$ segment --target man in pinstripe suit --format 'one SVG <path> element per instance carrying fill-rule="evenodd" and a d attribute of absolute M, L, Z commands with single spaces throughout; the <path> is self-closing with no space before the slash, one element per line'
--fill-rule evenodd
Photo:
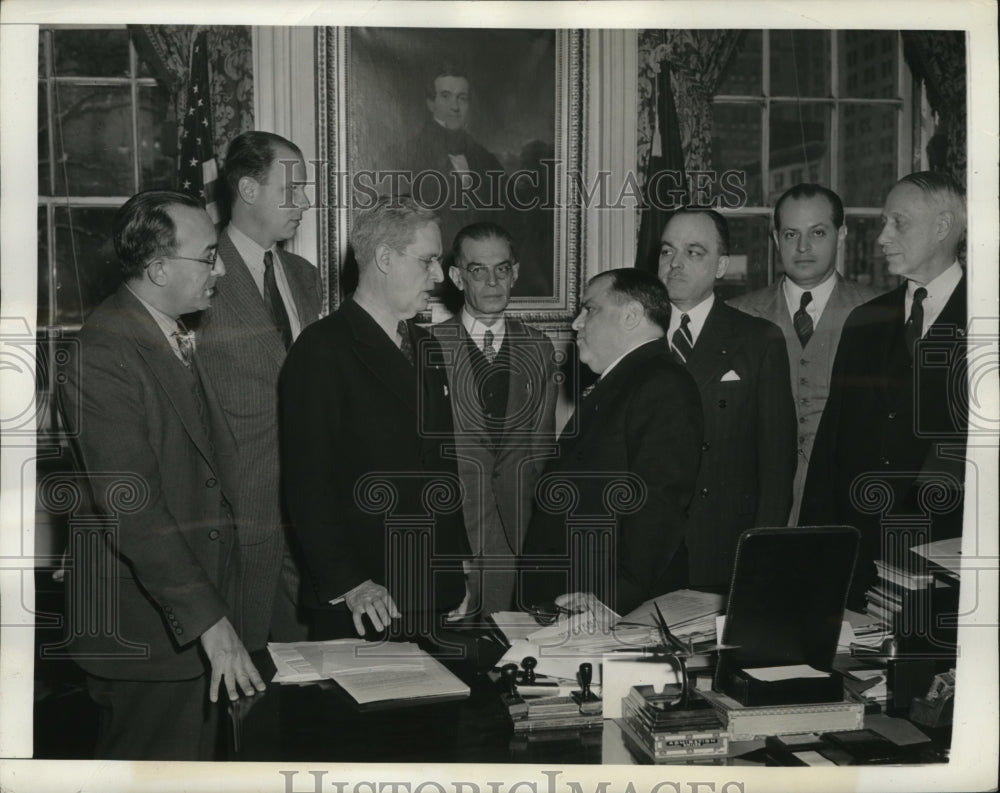
<path fill-rule="evenodd" d="M 219 288 L 211 311 L 202 316 L 199 334 L 199 359 L 214 384 L 237 441 L 241 479 L 235 505 L 240 534 L 243 565 L 240 593 L 243 617 L 242 634 L 249 650 L 262 648 L 270 637 L 281 642 L 306 638 L 306 629 L 297 612 L 298 573 L 287 541 L 281 505 L 278 442 L 277 379 L 288 349 L 303 328 L 317 319 L 322 304 L 318 271 L 306 260 L 281 249 L 277 244 L 293 237 L 309 204 L 303 190 L 305 167 L 301 151 L 292 142 L 272 133 L 252 131 L 236 137 L 228 149 L 224 172 L 231 205 L 231 224 L 220 234 L 218 251 L 229 275 L 225 289 Z"/>

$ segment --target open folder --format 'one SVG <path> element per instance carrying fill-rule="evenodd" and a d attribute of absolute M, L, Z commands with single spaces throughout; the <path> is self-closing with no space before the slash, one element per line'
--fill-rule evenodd
<path fill-rule="evenodd" d="M 272 683 L 305 683 L 328 679 L 333 680 L 360 706 L 397 706 L 421 704 L 432 701 L 463 699 L 469 696 L 470 688 L 439 662 L 415 644 L 402 642 L 374 643 L 358 639 L 347 639 L 322 642 L 268 643 L 268 649 L 277 670 Z"/>

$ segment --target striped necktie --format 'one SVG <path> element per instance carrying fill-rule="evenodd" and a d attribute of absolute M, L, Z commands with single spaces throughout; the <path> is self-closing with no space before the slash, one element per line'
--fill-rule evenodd
<path fill-rule="evenodd" d="M 795 313 L 793 319 L 794 328 L 803 348 L 806 346 L 814 331 L 814 324 L 812 319 L 806 309 L 812 300 L 811 292 L 807 291 L 802 294 L 799 308 Z"/>
<path fill-rule="evenodd" d="M 494 362 L 497 354 L 497 352 L 493 345 L 494 335 L 491 330 L 487 329 L 484 333 L 483 342 L 483 349 L 482 349 L 484 356 L 491 365 Z"/>
<path fill-rule="evenodd" d="M 681 364 L 685 364 L 690 357 L 693 351 L 693 336 L 690 329 L 690 316 L 686 313 L 681 316 L 681 323 L 678 329 L 673 334 L 671 343 L 675 356 Z"/>

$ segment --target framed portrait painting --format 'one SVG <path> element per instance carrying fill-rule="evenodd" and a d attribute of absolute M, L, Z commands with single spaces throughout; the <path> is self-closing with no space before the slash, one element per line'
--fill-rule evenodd
<path fill-rule="evenodd" d="M 565 325 L 575 313 L 579 287 L 582 214 L 573 196 L 572 180 L 579 177 L 585 113 L 584 55 L 581 33 L 566 30 L 383 28 L 326 28 L 318 31 L 320 147 L 326 156 L 324 178 L 320 179 L 321 254 L 331 311 L 353 290 L 358 276 L 349 238 L 353 217 L 383 195 L 410 195 L 439 215 L 446 263 L 455 233 L 470 223 L 493 222 L 505 228 L 513 239 L 519 270 L 509 310 L 530 321 Z M 432 314 L 455 308 L 447 279 L 432 303 Z"/>

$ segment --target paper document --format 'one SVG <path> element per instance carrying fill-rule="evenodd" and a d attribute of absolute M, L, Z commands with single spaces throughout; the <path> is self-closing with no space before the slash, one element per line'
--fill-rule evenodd
<path fill-rule="evenodd" d="M 772 682 L 803 678 L 829 678 L 831 673 L 818 670 L 804 664 L 797 665 L 751 668 L 744 669 L 745 674 L 765 682 Z"/>
<path fill-rule="evenodd" d="M 725 597 L 720 594 L 699 592 L 691 590 L 677 590 L 647 601 L 622 618 L 621 623 L 628 623 L 655 626 L 656 622 L 654 603 L 660 608 L 671 631 L 678 638 L 699 640 L 703 639 L 714 640 L 715 617 L 721 612 L 725 604 Z"/>
<path fill-rule="evenodd" d="M 961 551 L 962 537 L 957 537 L 912 547 L 913 552 L 940 566 L 955 576 L 959 576 L 961 571 Z"/>

